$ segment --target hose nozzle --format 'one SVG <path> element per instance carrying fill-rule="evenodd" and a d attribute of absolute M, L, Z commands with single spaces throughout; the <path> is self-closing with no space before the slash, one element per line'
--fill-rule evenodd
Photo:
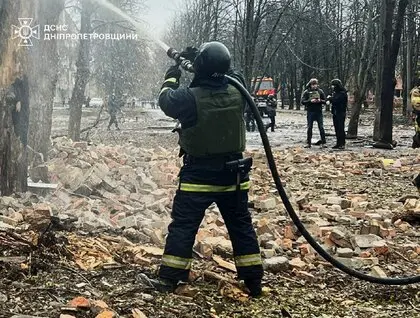
<path fill-rule="evenodd" d="M 173 48 L 169 48 L 167 52 L 167 56 L 172 59 L 176 61 L 177 65 L 178 64 L 186 71 L 193 73 L 195 72 L 193 67 L 192 62 L 180 55 L 182 54 L 177 51 L 177 50 Z"/>

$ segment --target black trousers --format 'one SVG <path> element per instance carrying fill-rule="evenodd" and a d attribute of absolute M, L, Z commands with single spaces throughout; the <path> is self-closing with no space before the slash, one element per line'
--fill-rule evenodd
<path fill-rule="evenodd" d="M 324 145 L 326 142 L 325 132 L 323 124 L 323 116 L 322 112 L 316 112 L 308 111 L 307 114 L 307 143 L 311 145 L 312 135 L 313 125 L 315 121 L 317 122 L 320 134 L 321 140 L 321 141 Z"/>
<path fill-rule="evenodd" d="M 180 190 L 183 184 L 182 181 L 186 177 L 181 174 L 187 174 L 189 171 L 183 172 L 181 168 L 180 178 L 181 182 L 174 199 L 172 213 L 172 222 L 169 226 L 164 253 L 159 271 L 159 276 L 166 279 L 187 281 L 192 261 L 192 250 L 197 232 L 205 214 L 205 210 L 214 202 L 217 204 L 226 225 L 232 245 L 234 254 L 235 262 L 239 279 L 260 279 L 263 275 L 263 270 L 259 246 L 255 230 L 254 230 L 250 213 L 248 209 L 248 194 L 247 190 L 240 191 L 240 198 L 238 207 L 238 197 L 236 191 L 223 192 L 193 192 L 190 190 Z M 185 189 L 188 189 L 187 183 L 184 183 Z"/>
<path fill-rule="evenodd" d="M 340 112 L 333 114 L 333 123 L 334 125 L 337 142 L 335 143 L 339 146 L 344 146 L 345 144 L 345 125 L 346 113 L 344 112 Z"/>
<path fill-rule="evenodd" d="M 275 128 L 276 121 L 275 120 L 275 115 L 269 114 L 270 123 L 266 126 L 266 130 L 269 130 L 267 129 L 271 128 L 271 131 L 274 132 Z"/>
<path fill-rule="evenodd" d="M 110 116 L 110 120 L 108 125 L 108 129 L 115 123 L 116 128 L 120 128 L 118 127 L 118 123 L 116 113 L 111 113 Z"/>
<path fill-rule="evenodd" d="M 246 130 L 249 132 L 254 132 L 256 128 L 256 125 L 254 116 L 252 112 L 246 112 L 245 114 Z"/>

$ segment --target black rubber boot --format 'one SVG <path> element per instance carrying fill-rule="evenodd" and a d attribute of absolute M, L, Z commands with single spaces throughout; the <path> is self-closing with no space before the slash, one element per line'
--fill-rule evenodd
<path fill-rule="evenodd" d="M 260 297 L 262 294 L 262 292 L 261 279 L 247 279 L 244 281 L 246 286 L 249 290 L 250 291 L 249 295 L 254 298 Z"/>
<path fill-rule="evenodd" d="M 171 293 L 175 291 L 178 286 L 178 282 L 174 280 L 159 278 L 157 279 L 150 279 L 150 281 L 153 286 L 157 291 L 162 292 L 167 292 Z"/>

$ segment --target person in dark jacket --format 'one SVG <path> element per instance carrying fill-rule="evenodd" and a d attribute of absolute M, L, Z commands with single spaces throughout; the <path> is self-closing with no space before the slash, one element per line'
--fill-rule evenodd
<path fill-rule="evenodd" d="M 115 94 L 114 93 L 109 97 L 108 102 L 108 111 L 110 115 L 110 119 L 107 130 L 108 129 L 109 131 L 112 124 L 115 124 L 117 130 L 121 130 L 120 129 L 118 125 L 117 115 L 119 108 L 119 104 Z"/>
<path fill-rule="evenodd" d="M 322 106 L 326 103 L 326 99 L 323 90 L 318 87 L 318 81 L 315 77 L 308 82 L 305 90 L 302 95 L 301 102 L 305 107 L 307 111 L 307 144 L 304 148 L 311 148 L 312 132 L 313 128 L 313 124 L 316 120 L 319 129 L 321 140 L 319 143 L 321 147 L 325 147 L 326 143 L 325 131 L 323 124 L 323 119 Z"/>
<path fill-rule="evenodd" d="M 336 149 L 345 149 L 345 123 L 346 115 L 348 100 L 347 92 L 342 83 L 340 79 L 333 79 L 331 82 L 332 96 L 327 96 L 327 102 L 330 102 L 332 105 L 331 111 L 333 115 L 333 122 L 335 130 L 336 138 L 336 144 L 331 148 Z"/>
<path fill-rule="evenodd" d="M 159 106 L 167 116 L 179 120 L 181 127 L 179 134 L 180 153 L 183 157 L 183 165 L 180 171 L 178 189 L 174 198 L 172 213 L 172 222 L 168 228 L 168 234 L 159 272 L 160 279 L 152 283 L 159 290 L 173 291 L 179 283 L 188 281 L 192 260 L 192 249 L 198 229 L 203 219 L 205 211 L 214 201 L 217 205 L 228 229 L 233 249 L 238 278 L 244 281 L 252 297 L 259 297 L 262 292 L 261 284 L 263 269 L 259 246 L 248 207 L 249 174 L 252 164 L 251 158 L 242 158 L 245 147 L 245 123 L 243 118 L 245 101 L 240 92 L 226 80 L 225 74 L 232 76 L 244 83 L 243 77 L 230 69 L 231 58 L 228 49 L 221 42 L 207 42 L 200 47 L 193 63 L 195 74 L 189 88 L 179 88 L 180 70 L 178 65 L 170 67 L 166 73 L 159 97 Z"/>
<path fill-rule="evenodd" d="M 249 132 L 254 132 L 256 129 L 256 124 L 254 116 L 250 107 L 248 103 L 247 102 L 245 109 L 245 114 L 246 130 Z"/>
<path fill-rule="evenodd" d="M 266 125 L 266 130 L 267 132 L 269 128 L 271 128 L 271 132 L 274 132 L 275 130 L 275 121 L 277 106 L 277 101 L 274 95 L 273 94 L 269 94 L 267 100 L 267 110 L 268 116 L 270 120 L 270 123 Z"/>

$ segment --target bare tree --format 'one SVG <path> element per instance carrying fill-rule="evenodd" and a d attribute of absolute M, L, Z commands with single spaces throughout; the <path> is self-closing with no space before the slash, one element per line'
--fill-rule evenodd
<path fill-rule="evenodd" d="M 393 112 L 394 90 L 395 86 L 394 82 L 396 65 L 400 46 L 404 15 L 408 4 L 408 0 L 399 0 L 397 12 L 394 12 L 397 4 L 397 0 L 385 0 L 384 3 L 385 7 L 385 11 L 383 35 L 382 65 L 381 84 L 381 90 L 380 99 L 381 105 L 379 119 L 379 142 L 375 146 L 388 149 L 393 142 L 392 138 L 393 124 Z"/>
<path fill-rule="evenodd" d="M 68 131 L 68 137 L 75 141 L 80 140 L 80 132 L 82 112 L 82 107 L 85 100 L 85 92 L 86 86 L 89 80 L 90 72 L 89 66 L 90 56 L 90 40 L 89 37 L 85 39 L 81 37 L 80 42 L 78 57 L 76 64 L 77 69 L 75 83 L 69 103 L 70 113 Z M 91 18 L 93 11 L 93 6 L 90 0 L 84 0 L 81 4 L 81 21 L 80 34 L 87 34 L 91 33 Z"/>
<path fill-rule="evenodd" d="M 373 1 L 365 1 L 365 10 L 369 10 L 366 27 L 365 28 L 362 51 L 360 58 L 355 57 L 354 70 L 355 68 L 354 79 L 354 104 L 351 110 L 351 115 L 348 128 L 347 138 L 356 138 L 358 134 L 358 127 L 361 109 L 366 97 L 366 95 L 368 84 L 368 78 L 375 62 L 375 53 L 377 53 L 378 37 L 375 37 L 374 26 L 375 12 L 373 6 Z M 356 56 L 360 55 L 355 52 Z"/>
<path fill-rule="evenodd" d="M 53 104 L 58 72 L 58 65 L 57 44 L 55 39 L 50 40 L 39 41 L 32 49 L 30 56 L 30 65 L 31 69 L 29 73 L 30 95 L 31 113 L 29 127 L 29 146 L 37 153 L 41 153 L 46 160 L 50 144 L 50 140 L 52 121 Z M 35 2 L 38 7 L 37 9 L 39 18 L 37 22 L 41 25 L 57 25 L 59 16 L 64 7 L 64 0 L 45 0 Z"/>

